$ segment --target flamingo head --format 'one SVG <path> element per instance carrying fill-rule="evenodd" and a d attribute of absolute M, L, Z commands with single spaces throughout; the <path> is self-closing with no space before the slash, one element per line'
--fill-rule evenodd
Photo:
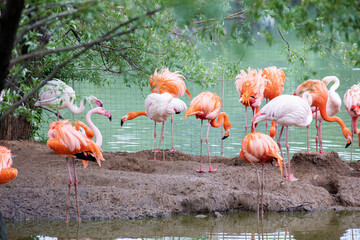
<path fill-rule="evenodd" d="M 342 131 L 344 136 L 347 140 L 347 143 L 345 147 L 346 148 L 351 145 L 352 141 L 352 139 L 351 135 L 352 135 L 350 130 L 349 129 L 345 127 Z"/>
<path fill-rule="evenodd" d="M 100 107 L 103 107 L 103 105 L 102 101 L 96 98 L 97 97 L 92 97 L 91 102 L 91 103 L 96 104 Z"/>
<path fill-rule="evenodd" d="M 231 124 L 229 120 L 228 119 L 227 117 L 224 121 L 223 126 L 223 127 L 225 131 L 225 133 L 222 139 L 223 140 L 229 137 L 231 126 Z"/>
<path fill-rule="evenodd" d="M 110 121 L 112 120 L 112 116 L 110 112 L 105 109 L 101 107 L 98 107 L 94 109 L 94 113 L 97 114 L 98 114 L 102 115 L 107 116 Z"/>

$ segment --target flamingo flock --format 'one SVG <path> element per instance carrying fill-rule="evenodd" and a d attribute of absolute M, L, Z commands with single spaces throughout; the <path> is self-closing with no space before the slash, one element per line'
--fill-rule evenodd
<path fill-rule="evenodd" d="M 323 153 L 321 130 L 322 121 L 338 123 L 345 138 L 347 148 L 352 142 L 353 134 L 358 134 L 360 147 L 360 131 L 357 127 L 357 122 L 360 115 L 360 84 L 352 86 L 344 95 L 344 105 L 352 120 L 351 131 L 346 127 L 342 119 L 336 116 L 341 106 L 341 99 L 336 91 L 341 83 L 336 76 L 326 76 L 322 80 L 314 79 L 308 80 L 298 86 L 293 95 L 283 94 L 284 89 L 285 75 L 284 71 L 275 67 L 268 67 L 263 70 L 248 68 L 247 71 L 242 70 L 235 78 L 235 87 L 239 95 L 239 102 L 245 106 L 245 136 L 242 137 L 239 158 L 250 164 L 260 164 L 262 168 L 262 181 L 258 173 L 259 184 L 258 215 L 260 207 L 263 214 L 264 164 L 268 164 L 274 161 L 280 168 L 280 174 L 289 180 L 294 181 L 299 180 L 291 172 L 290 163 L 289 126 L 307 127 L 307 153 L 309 153 L 309 126 L 314 118 L 317 130 L 316 137 L 316 152 Z M 185 84 L 185 77 L 177 71 L 172 72 L 167 68 L 158 70 L 148 79 L 151 91 L 144 101 L 144 110 L 126 113 L 120 120 L 121 127 L 127 121 L 134 119 L 140 116 L 145 116 L 154 122 L 154 161 L 158 161 L 155 154 L 160 151 L 162 142 L 162 160 L 165 161 L 165 138 L 164 133 L 165 123 L 170 117 L 171 121 L 172 145 L 170 152 L 175 151 L 174 144 L 174 138 L 173 115 L 185 112 L 184 120 L 191 116 L 201 120 L 200 135 L 200 166 L 197 173 L 218 172 L 211 165 L 209 138 L 210 126 L 216 128 L 223 126 L 225 133 L 222 140 L 229 138 L 231 126 L 229 115 L 221 110 L 221 98 L 214 92 L 201 92 L 193 99 Z M 87 99 L 99 106 L 87 112 L 86 117 L 86 124 L 80 121 L 72 123 L 68 120 L 59 120 L 59 110 L 68 108 L 75 114 L 80 114 L 84 112 L 84 99 L 81 100 L 79 108 L 74 102 L 76 95 L 73 89 L 60 80 L 56 79 L 48 82 L 40 91 L 39 100 L 35 103 L 35 107 L 49 107 L 57 110 L 57 120 L 49 125 L 47 146 L 66 160 L 68 173 L 68 187 L 66 217 L 66 222 L 69 222 L 69 207 L 71 186 L 74 184 L 78 222 L 81 222 L 79 207 L 78 194 L 78 181 L 75 165 L 75 159 L 82 160 L 84 168 L 88 165 L 88 161 L 94 162 L 101 166 L 101 162 L 105 160 L 101 148 L 103 140 L 100 130 L 90 121 L 93 114 L 103 115 L 111 119 L 111 113 L 103 108 L 103 102 L 95 97 L 87 97 Z M 6 183 L 17 176 L 17 169 L 11 168 L 12 162 L 10 149 L 0 146 L 0 183 Z M 207 170 L 203 168 L 203 120 L 207 120 L 207 130 L 205 139 L 209 166 Z M 256 132 L 257 125 L 263 121 L 272 121 L 271 128 L 268 136 L 266 122 L 266 133 Z M 284 161 L 281 145 L 281 136 L 286 127 L 286 141 L 287 161 Z M 251 132 L 247 135 L 247 107 L 251 107 L 253 114 L 251 126 Z M 156 142 L 156 123 L 163 124 L 158 146 Z M 181 99 L 186 93 L 191 100 L 189 106 Z M 277 124 L 282 126 L 276 142 Z M 260 110 L 261 102 L 265 97 L 266 103 Z M 73 174 L 71 174 L 70 158 L 72 163 Z M 327 86 L 333 84 L 328 91 Z M 4 98 L 3 92 L 0 99 Z"/>

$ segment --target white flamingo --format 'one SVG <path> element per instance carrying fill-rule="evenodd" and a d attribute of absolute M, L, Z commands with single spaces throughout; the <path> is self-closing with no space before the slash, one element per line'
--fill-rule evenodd
<path fill-rule="evenodd" d="M 145 100 L 145 112 L 149 119 L 153 120 L 155 122 L 154 131 L 154 160 L 156 161 L 156 122 L 163 123 L 162 128 L 161 138 L 159 142 L 159 149 L 162 141 L 163 141 L 163 161 L 165 161 L 164 142 L 164 131 L 165 121 L 171 116 L 176 113 L 179 113 L 187 110 L 187 106 L 181 99 L 175 98 L 169 93 L 166 92 L 161 94 L 155 93 L 150 93 Z"/>
<path fill-rule="evenodd" d="M 81 114 L 85 109 L 84 101 L 85 99 L 84 97 L 80 102 L 79 108 L 75 103 L 76 95 L 74 89 L 66 84 L 62 80 L 56 79 L 47 82 L 40 90 L 39 99 L 35 104 L 35 107 L 45 106 L 48 107 L 55 107 L 57 111 L 57 118 L 59 121 L 59 109 L 69 108 L 74 114 Z M 95 97 L 91 96 L 90 95 L 89 99 L 94 103 L 101 107 L 103 105 L 101 101 Z"/>
<path fill-rule="evenodd" d="M 289 133 L 288 128 L 290 126 L 304 127 L 308 127 L 312 120 L 312 112 L 310 107 L 312 103 L 311 95 L 307 92 L 305 92 L 302 97 L 291 95 L 281 95 L 273 99 L 266 104 L 252 119 L 253 123 L 253 128 L 255 132 L 255 130 L 257 123 L 267 120 L 273 121 L 282 126 L 277 142 L 281 151 L 281 145 L 280 141 L 284 126 L 286 127 L 286 145 L 288 161 L 288 172 L 284 166 L 285 172 L 285 177 L 290 180 L 294 181 L 297 180 L 290 172 L 290 159 L 288 137 Z"/>

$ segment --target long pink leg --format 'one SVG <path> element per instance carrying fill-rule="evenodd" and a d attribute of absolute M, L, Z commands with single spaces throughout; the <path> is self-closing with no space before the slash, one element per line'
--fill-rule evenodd
<path fill-rule="evenodd" d="M 153 122 L 155 122 L 154 126 L 155 124 L 154 131 L 154 151 L 153 149 L 154 155 L 154 161 L 157 161 L 156 156 L 156 151 L 157 153 L 156 146 L 156 121 Z"/>
<path fill-rule="evenodd" d="M 307 153 L 309 154 L 310 153 L 309 150 L 309 124 L 307 127 Z"/>
<path fill-rule="evenodd" d="M 66 223 L 70 222 L 69 221 L 68 217 L 69 215 L 69 207 L 70 197 L 70 193 L 72 181 L 71 172 L 69 163 L 69 159 L 67 157 L 66 159 L 67 165 L 69 178 L 68 181 L 68 195 L 67 202 L 66 217 Z"/>
<path fill-rule="evenodd" d="M 78 196 L 77 187 L 78 183 L 76 171 L 75 162 L 75 158 L 73 158 L 73 163 L 74 179 L 75 194 L 76 200 L 77 211 L 78 219 L 79 224 L 81 221 L 79 210 L 79 205 Z"/>
<path fill-rule="evenodd" d="M 168 151 L 174 152 L 172 151 L 177 151 L 174 147 L 174 141 L 173 126 L 173 116 L 171 116 L 171 124 L 172 138 L 172 148 Z"/>
<path fill-rule="evenodd" d="M 265 134 L 268 134 L 268 122 L 266 119 L 266 125 L 265 123 L 266 127 L 266 131 Z M 267 104 L 269 99 L 266 99 L 266 104 Z M 254 116 L 254 115 L 253 114 L 253 116 Z"/>
<path fill-rule="evenodd" d="M 163 144 L 163 161 L 165 161 L 165 157 L 164 142 L 164 132 L 165 120 L 163 123 L 161 137 Z"/>
<path fill-rule="evenodd" d="M 316 135 L 315 139 L 316 143 L 316 152 L 318 152 L 318 147 L 319 131 L 319 127 L 317 122 L 318 116 L 318 110 L 317 112 L 318 108 L 316 106 L 315 108 L 315 112 L 316 110 L 315 115 L 315 124 L 317 132 Z"/>
<path fill-rule="evenodd" d="M 289 173 L 288 178 L 289 180 L 294 181 L 299 180 L 292 175 L 294 174 L 291 174 L 290 163 L 289 145 L 288 140 L 288 135 L 289 131 L 288 130 L 288 126 L 286 126 L 287 131 L 286 132 L 286 147 L 287 151 L 288 163 L 288 175 Z"/>
<path fill-rule="evenodd" d="M 200 173 L 206 172 L 206 171 L 202 169 L 202 141 L 203 143 L 202 135 L 203 123 L 203 119 L 201 119 L 201 129 L 200 144 L 200 169 L 196 171 Z"/>
<path fill-rule="evenodd" d="M 284 159 L 284 158 L 281 146 L 281 138 L 284 127 L 283 125 L 279 134 L 279 136 L 277 140 L 277 143 L 279 147 L 281 154 L 281 155 L 283 158 Z M 284 174 L 287 179 L 289 175 L 288 175 L 286 167 L 285 160 L 284 163 Z"/>
<path fill-rule="evenodd" d="M 321 128 L 322 122 L 323 121 L 319 120 L 319 132 L 318 130 L 319 134 L 319 153 L 322 154 L 323 152 L 322 140 L 321 135 Z"/>
<path fill-rule="evenodd" d="M 210 125 L 210 121 L 209 119 L 208 124 L 207 130 L 206 141 L 208 154 L 209 168 L 209 172 L 215 172 L 218 170 L 216 169 L 212 169 L 211 166 L 211 161 L 209 147 L 208 138 Z"/>
<path fill-rule="evenodd" d="M 245 135 L 247 135 L 247 128 L 248 130 L 247 121 L 247 108 L 245 105 Z"/>

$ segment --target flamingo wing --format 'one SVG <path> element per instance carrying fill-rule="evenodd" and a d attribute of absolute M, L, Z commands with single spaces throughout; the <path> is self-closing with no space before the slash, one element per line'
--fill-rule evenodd
<path fill-rule="evenodd" d="M 221 100 L 219 96 L 215 93 L 207 92 L 202 92 L 191 101 L 189 107 L 186 112 L 185 118 L 188 116 L 196 115 L 197 118 L 206 119 L 211 120 L 217 117 L 219 114 L 221 106 Z"/>
<path fill-rule="evenodd" d="M 281 175 L 283 174 L 282 163 L 283 159 L 279 153 L 279 147 L 271 137 L 267 135 L 262 133 L 255 132 L 249 134 L 245 136 L 242 142 L 242 147 L 239 155 L 242 160 L 249 163 L 260 164 L 270 163 L 275 158 L 280 167 Z"/>

